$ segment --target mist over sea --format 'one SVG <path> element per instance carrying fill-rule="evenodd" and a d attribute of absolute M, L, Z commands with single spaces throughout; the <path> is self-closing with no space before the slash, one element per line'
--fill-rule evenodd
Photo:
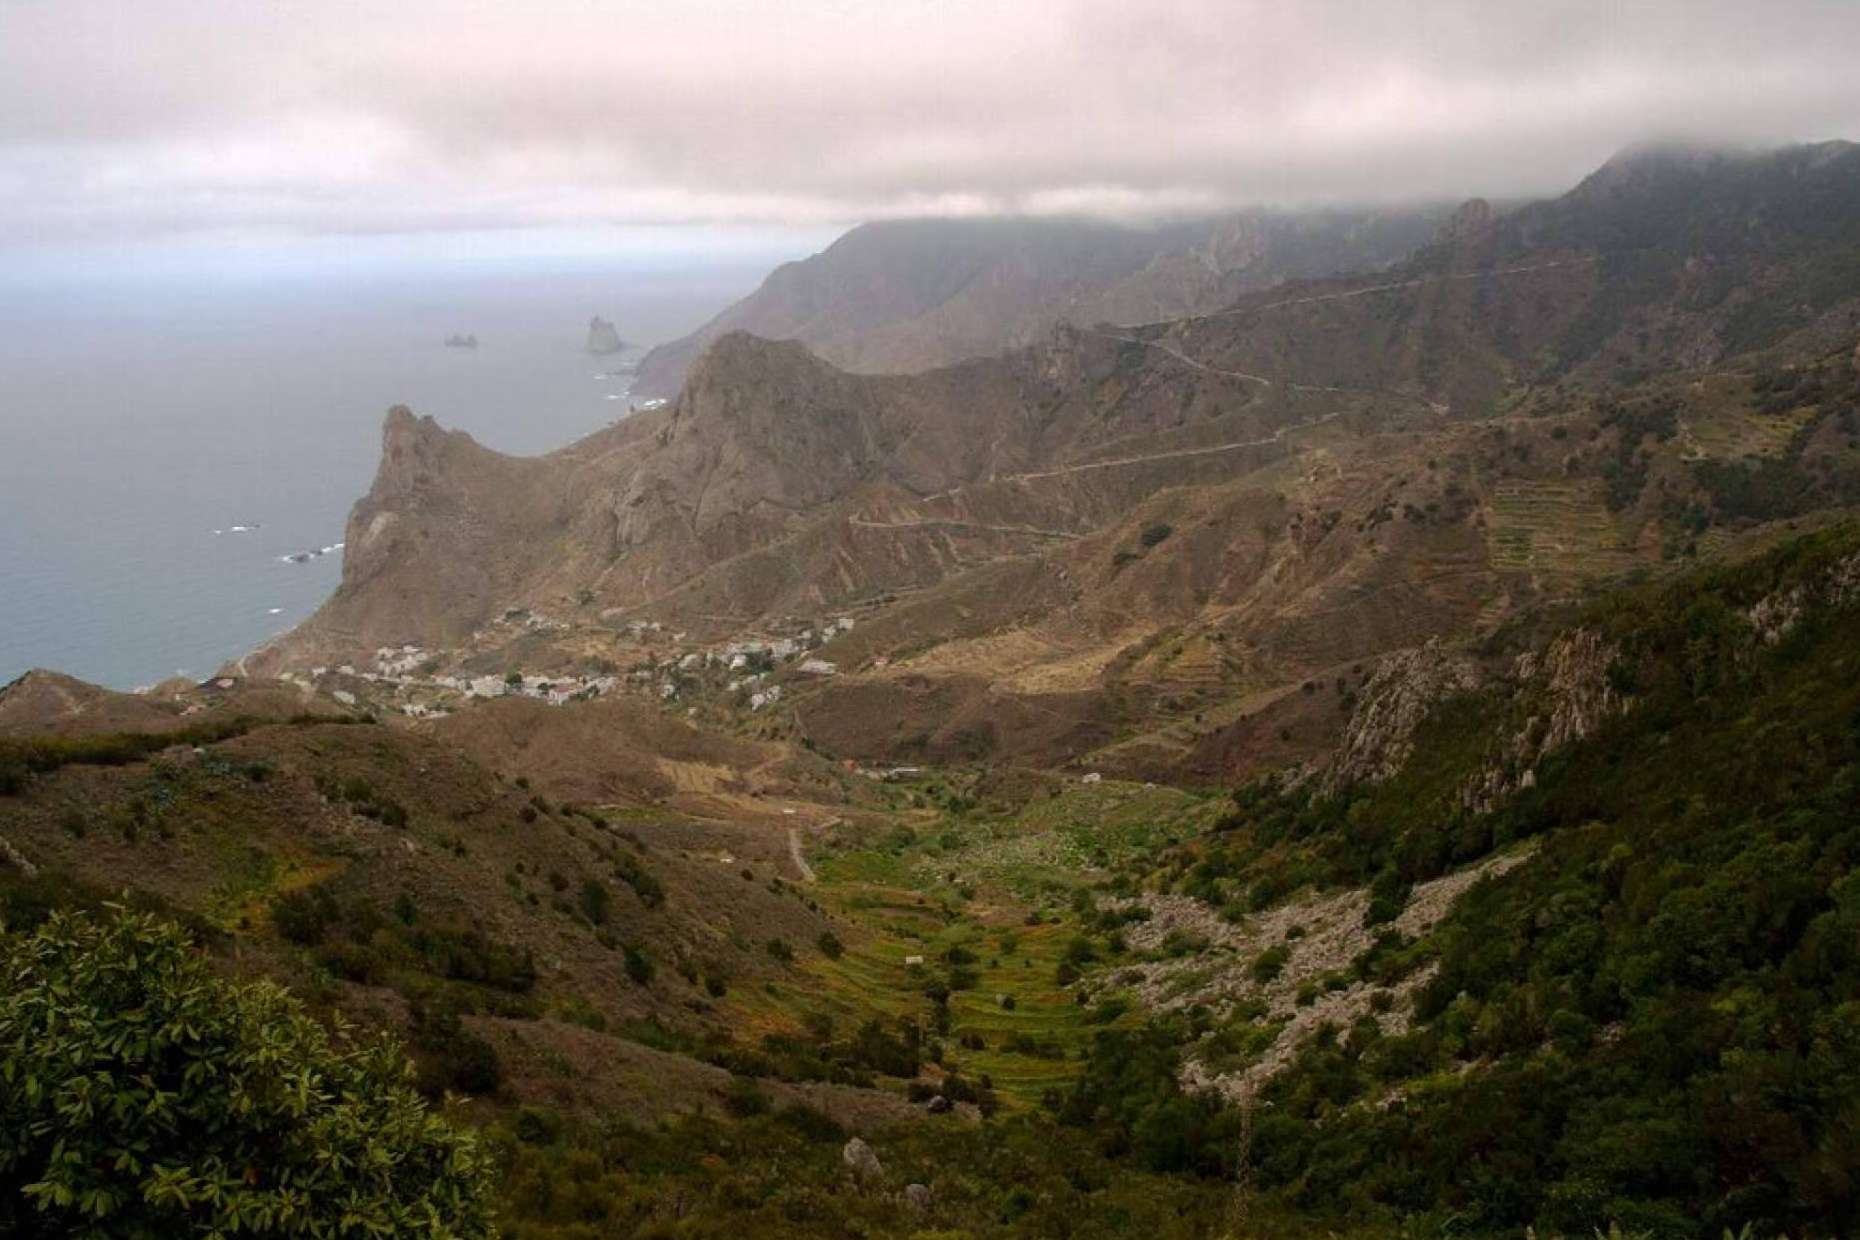
<path fill-rule="evenodd" d="M 759 281 L 771 259 L 743 254 L 674 262 L 581 255 L 482 259 L 360 257 L 337 251 L 277 256 L 0 262 L 0 683 L 40 666 L 126 690 L 181 673 L 198 679 L 311 614 L 340 579 L 340 551 L 295 564 L 282 557 L 339 543 L 349 507 L 371 485 L 385 409 L 401 402 L 498 450 L 528 454 L 556 449 L 626 413 L 626 381 L 596 377 L 616 363 L 584 352 L 589 316 L 610 318 L 629 342 L 651 344 L 686 332 Z M 476 350 L 444 347 L 450 333 L 475 334 Z"/>

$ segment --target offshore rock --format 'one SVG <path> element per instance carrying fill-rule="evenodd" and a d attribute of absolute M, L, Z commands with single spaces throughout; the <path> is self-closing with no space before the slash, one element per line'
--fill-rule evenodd
<path fill-rule="evenodd" d="M 614 324 L 595 315 L 590 321 L 586 347 L 588 352 L 596 354 L 605 354 L 617 352 L 624 348 L 624 343 L 620 337 Z"/>

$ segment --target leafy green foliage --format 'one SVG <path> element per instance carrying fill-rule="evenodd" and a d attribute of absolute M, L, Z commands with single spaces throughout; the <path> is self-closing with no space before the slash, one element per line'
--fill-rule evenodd
<path fill-rule="evenodd" d="M 1602 467 L 1607 507 L 1613 512 L 1631 506 L 1645 488 L 1649 465 L 1642 446 L 1648 437 L 1662 443 L 1672 438 L 1678 427 L 1678 402 L 1669 396 L 1658 396 L 1619 403 L 1607 402 L 1601 410 L 1601 425 L 1616 431 L 1614 455 Z"/>
<path fill-rule="evenodd" d="M 1157 1022 L 1136 1030 L 1107 1030 L 1097 1034 L 1084 1069 L 1068 1093 L 1050 1100 L 1061 1123 L 1089 1131 L 1107 1157 L 1131 1157 L 1151 1172 L 1189 1172 L 1220 1177 L 1232 1164 L 1239 1117 L 1207 1096 L 1190 1097 L 1177 1084 L 1178 1044 L 1188 1036 L 1188 1030 Z"/>
<path fill-rule="evenodd" d="M 431 1113 L 406 1083 L 404 1062 L 389 1042 L 355 1043 L 329 1033 L 274 984 L 232 982 L 216 976 L 178 928 L 141 914 L 121 913 L 104 922 L 58 913 L 30 935 L 10 937 L 0 953 L 0 1233 L 17 1237 L 223 1235 L 488 1237 L 490 1168 L 474 1140 Z"/>
<path fill-rule="evenodd" d="M 45 774 L 69 765 L 121 766 L 136 762 L 173 745 L 209 745 L 240 735 L 256 727 L 256 721 L 247 717 L 203 723 L 166 732 L 132 733 L 98 733 L 75 736 L 33 736 L 0 738 L 0 795 L 19 792 L 27 774 Z"/>
<path fill-rule="evenodd" d="M 1426 944 L 1438 971 L 1418 993 L 1413 1029 L 1393 1037 L 1368 1022 L 1317 1036 L 1269 1090 L 1258 1133 L 1260 1182 L 1294 1208 L 1339 1212 L 1359 1221 L 1449 1211 L 1476 1231 L 1536 1225 L 1575 1234 L 1618 1220 L 1632 1231 L 1675 1236 L 1754 1224 L 1761 1232 L 1840 1233 L 1860 1224 L 1860 1040 L 1854 1033 L 1860 987 L 1860 614 L 1835 587 L 1860 556 L 1860 534 L 1848 528 L 1797 541 L 1746 567 L 1705 573 L 1665 589 L 1614 597 L 1583 619 L 1622 652 L 1609 677 L 1633 705 L 1537 764 L 1535 782 L 1495 814 L 1475 815 L 1432 801 L 1433 824 L 1397 802 L 1474 773 L 1488 751 L 1445 723 L 1424 732 L 1413 764 L 1387 788 L 1358 790 L 1329 804 L 1275 794 L 1245 798 L 1235 840 L 1298 842 L 1324 856 L 1341 839 L 1391 863 L 1376 889 L 1511 838 L 1540 837 L 1537 854 L 1501 879 L 1473 888 Z M 1791 628 L 1767 640 L 1746 619 L 1760 599 L 1806 598 Z M 1245 851 L 1251 866 L 1269 869 L 1278 853 Z M 1401 1087 L 1394 1105 L 1370 1105 Z"/>
<path fill-rule="evenodd" d="M 866 1133 L 885 1167 L 884 1183 L 851 1191 L 840 1152 L 848 1134 L 832 1118 L 810 1107 L 776 1102 L 751 1085 L 731 1085 L 720 1115 L 694 1115 L 646 1128 L 615 1120 L 593 1131 L 571 1129 L 558 1134 L 532 1121 L 504 1138 L 505 1232 L 514 1240 L 600 1240 L 612 1236 L 755 1237 L 759 1240 L 808 1240 L 831 1236 L 912 1237 L 922 1240 L 993 1237 L 1101 1240 L 1138 1235 L 1162 1238 L 1219 1235 L 1232 1190 L 1220 1182 L 1149 1173 L 1072 1132 L 1056 1134 L 1051 1120 L 1038 1116 L 1002 1117 L 983 1124 L 931 1117 Z M 934 1196 L 927 1212 L 918 1211 L 899 1190 L 911 1181 L 930 1185 Z"/>
<path fill-rule="evenodd" d="M 614 862 L 614 876 L 632 888 L 642 904 L 648 908 L 656 908 L 662 905 L 665 899 L 665 890 L 659 879 L 648 871 L 636 858 L 620 853 Z"/>

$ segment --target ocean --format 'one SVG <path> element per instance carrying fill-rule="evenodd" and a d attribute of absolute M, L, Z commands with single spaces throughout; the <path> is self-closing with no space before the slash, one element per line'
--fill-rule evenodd
<path fill-rule="evenodd" d="M 584 351 L 590 316 L 609 318 L 629 344 L 649 345 L 685 333 L 755 285 L 770 265 L 763 256 L 677 263 L 595 255 L 520 257 L 493 260 L 349 258 L 338 253 L 215 260 L 0 264 L 0 683 L 40 666 L 124 690 L 179 674 L 199 679 L 311 614 L 338 582 L 345 515 L 373 480 L 384 411 L 403 403 L 502 451 L 531 455 L 560 447 L 626 414 L 626 379 L 605 376 L 615 362 Z M 450 334 L 476 335 L 477 349 L 446 348 Z"/>

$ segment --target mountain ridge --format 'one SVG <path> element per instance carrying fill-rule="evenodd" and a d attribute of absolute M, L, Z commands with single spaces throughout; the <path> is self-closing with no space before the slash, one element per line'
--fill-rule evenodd
<path fill-rule="evenodd" d="M 899 220 L 859 225 L 816 256 L 779 266 L 758 290 L 685 338 L 657 346 L 642 360 L 635 390 L 648 397 L 674 397 L 692 360 L 712 341 L 734 329 L 772 338 L 795 338 L 844 369 L 862 372 L 905 372 L 933 368 L 1037 341 L 1058 319 L 1136 321 L 1211 307 L 1246 289 L 1263 287 L 1293 276 L 1376 268 L 1398 259 L 1431 236 L 1440 208 L 1383 211 L 1251 212 L 1147 226 L 1096 222 L 1082 217 Z"/>

